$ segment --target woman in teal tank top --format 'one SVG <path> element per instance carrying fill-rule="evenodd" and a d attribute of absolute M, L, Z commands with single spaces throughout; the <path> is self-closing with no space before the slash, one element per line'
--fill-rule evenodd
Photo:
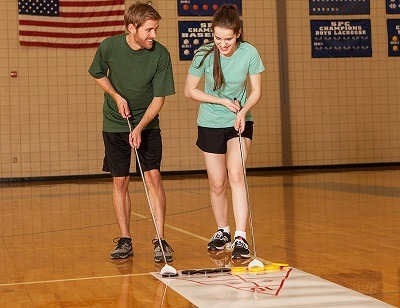
<path fill-rule="evenodd" d="M 196 53 L 190 66 L 185 85 L 185 96 L 200 103 L 197 122 L 198 126 L 198 135 L 197 146 L 201 149 L 205 162 L 209 181 L 211 202 L 217 226 L 217 231 L 211 238 L 207 248 L 211 254 L 222 250 L 231 246 L 233 259 L 246 259 L 250 257 L 250 252 L 246 237 L 248 214 L 245 180 L 242 164 L 238 133 L 243 137 L 243 158 L 247 160 L 253 132 L 253 120 L 250 110 L 259 102 L 261 95 L 261 72 L 265 69 L 259 54 L 256 48 L 242 39 L 242 24 L 236 7 L 232 5 L 222 5 L 214 15 L 212 23 L 214 38 L 213 42 L 202 46 Z M 228 200 L 226 191 L 228 180 L 231 188 L 233 208 L 236 228 L 232 245 L 231 234 L 228 222 Z M 204 74 L 205 80 L 204 91 L 198 88 L 201 79 Z M 246 87 L 248 77 L 252 89 L 247 94 Z"/>

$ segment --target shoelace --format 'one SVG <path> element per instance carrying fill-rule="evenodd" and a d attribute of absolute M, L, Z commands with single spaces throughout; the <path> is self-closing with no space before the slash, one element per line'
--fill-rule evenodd
<path fill-rule="evenodd" d="M 235 239 L 232 245 L 231 244 L 231 248 L 240 247 L 244 247 L 242 248 L 248 249 L 248 245 L 242 240 L 244 239 L 238 238 L 240 239 Z"/>
<path fill-rule="evenodd" d="M 123 244 L 127 243 L 128 245 L 129 243 L 129 241 L 123 238 L 119 237 L 116 238 L 115 239 L 114 237 L 113 242 L 117 244 L 118 245 L 116 245 L 118 249 L 121 248 L 122 248 Z"/>
<path fill-rule="evenodd" d="M 222 237 L 224 236 L 222 231 L 220 230 L 219 230 L 215 233 L 214 234 L 210 240 L 220 239 L 224 238 Z"/>
<path fill-rule="evenodd" d="M 170 251 L 174 252 L 174 251 L 170 245 L 165 241 L 167 240 L 162 240 L 164 250 L 166 250 L 167 247 Z"/>
<path fill-rule="evenodd" d="M 174 251 L 170 245 L 166 242 L 167 241 L 163 239 L 161 241 L 165 252 L 167 249 L 168 248 L 171 252 L 175 252 Z M 159 242 L 158 239 L 153 239 L 152 243 L 156 246 L 160 247 L 159 246 Z"/>

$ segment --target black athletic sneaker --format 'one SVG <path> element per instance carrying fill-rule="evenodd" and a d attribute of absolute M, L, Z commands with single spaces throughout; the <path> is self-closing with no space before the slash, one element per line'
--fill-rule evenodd
<path fill-rule="evenodd" d="M 154 261 L 158 263 L 159 262 L 163 262 L 165 261 L 163 256 L 162 251 L 160 247 L 160 244 L 158 239 L 153 239 L 152 244 L 153 242 L 154 248 Z M 174 251 L 170 245 L 163 239 L 161 239 L 162 245 L 165 255 L 166 261 L 169 262 L 173 260 L 173 254 L 172 254 Z"/>
<path fill-rule="evenodd" d="M 218 250 L 222 250 L 226 247 L 228 247 L 231 243 L 231 237 L 230 233 L 224 232 L 223 229 L 219 229 L 211 238 L 209 243 L 208 244 L 207 249 L 213 251 Z"/>
<path fill-rule="evenodd" d="M 123 259 L 133 255 L 132 240 L 131 238 L 126 238 L 122 237 L 120 238 L 116 238 L 112 241 L 117 244 L 114 249 L 111 253 L 111 258 L 114 259 Z"/>
<path fill-rule="evenodd" d="M 239 236 L 237 237 L 235 237 L 235 239 L 231 247 L 233 249 L 232 254 L 232 259 L 246 259 L 250 258 L 250 254 L 249 247 L 247 242 L 243 237 Z"/>

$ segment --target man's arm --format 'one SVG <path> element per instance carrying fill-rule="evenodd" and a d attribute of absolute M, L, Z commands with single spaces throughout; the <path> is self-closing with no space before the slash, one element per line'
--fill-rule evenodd
<path fill-rule="evenodd" d="M 165 97 L 154 97 L 152 101 L 146 111 L 143 117 L 138 124 L 134 129 L 130 135 L 130 136 L 129 140 L 132 147 L 139 147 L 141 142 L 141 133 L 142 131 L 147 125 L 151 121 L 158 115 L 164 103 L 165 99 Z"/>
<path fill-rule="evenodd" d="M 131 114 L 126 99 L 121 96 L 115 89 L 111 83 L 108 77 L 106 75 L 106 77 L 95 79 L 98 85 L 106 92 L 111 96 L 116 103 L 118 107 L 118 110 L 120 114 L 123 118 L 129 118 Z"/>

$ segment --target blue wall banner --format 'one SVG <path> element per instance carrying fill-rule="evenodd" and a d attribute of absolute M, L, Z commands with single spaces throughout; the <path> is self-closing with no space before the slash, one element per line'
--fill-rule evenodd
<path fill-rule="evenodd" d="M 358 20 L 311 20 L 311 26 L 312 58 L 322 58 L 355 57 L 372 57 L 371 34 L 371 21 L 368 19 Z"/>
<path fill-rule="evenodd" d="M 213 36 L 211 24 L 211 21 L 178 21 L 179 37 L 179 52 L 180 60 L 192 60 L 194 54 L 201 45 L 205 43 L 209 42 L 213 40 Z"/>
<path fill-rule="evenodd" d="M 228 0 L 230 1 L 222 0 L 178 0 L 178 16 L 213 16 L 215 12 L 221 5 L 226 4 L 230 4 L 235 5 L 238 10 L 240 15 L 242 15 L 242 0 Z"/>
<path fill-rule="evenodd" d="M 359 15 L 370 14 L 370 0 L 344 0 L 346 1 L 340 0 L 309 0 L 309 11 L 310 15 Z"/>
<path fill-rule="evenodd" d="M 387 22 L 388 42 L 388 56 L 400 56 L 400 41 L 399 43 L 400 37 L 400 19 L 388 19 Z"/>
<path fill-rule="evenodd" d="M 386 0 L 386 13 L 389 14 L 400 14 L 400 0 Z"/>

